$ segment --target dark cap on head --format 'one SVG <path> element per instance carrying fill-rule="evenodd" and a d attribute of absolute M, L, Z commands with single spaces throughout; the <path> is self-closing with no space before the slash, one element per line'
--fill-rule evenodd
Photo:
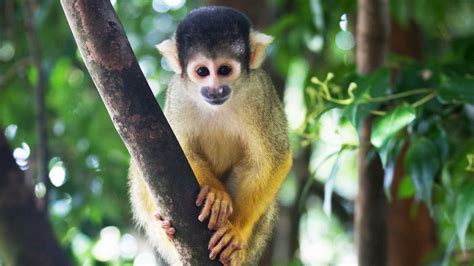
<path fill-rule="evenodd" d="M 179 61 L 183 69 L 185 68 L 192 56 L 198 53 L 203 53 L 207 56 L 214 58 L 217 56 L 222 55 L 233 57 L 240 61 L 244 69 L 248 69 L 250 53 L 249 42 L 249 34 L 252 26 L 250 21 L 246 15 L 232 8 L 216 6 L 209 6 L 196 9 L 190 12 L 178 26 L 175 37 L 177 45 Z"/>

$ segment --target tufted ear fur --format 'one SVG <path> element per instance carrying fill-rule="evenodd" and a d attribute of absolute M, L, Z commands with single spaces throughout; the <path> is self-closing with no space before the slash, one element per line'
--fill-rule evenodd
<path fill-rule="evenodd" d="M 252 69 L 256 69 L 260 68 L 265 58 L 267 48 L 274 38 L 272 36 L 261 33 L 257 31 L 252 30 L 250 34 L 250 40 L 249 38 L 250 46 L 250 53 L 249 68 Z"/>
<path fill-rule="evenodd" d="M 177 50 L 176 42 L 174 38 L 170 39 L 168 39 L 164 41 L 157 45 L 156 46 L 160 53 L 164 56 L 167 61 L 169 65 L 176 74 L 180 74 L 182 73 L 182 69 L 179 62 Z"/>

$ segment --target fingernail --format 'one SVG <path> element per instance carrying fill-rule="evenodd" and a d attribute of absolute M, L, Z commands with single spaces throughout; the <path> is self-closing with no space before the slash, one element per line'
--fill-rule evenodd
<path fill-rule="evenodd" d="M 202 216 L 200 216 L 199 215 L 198 220 L 202 222 L 203 220 Z"/>

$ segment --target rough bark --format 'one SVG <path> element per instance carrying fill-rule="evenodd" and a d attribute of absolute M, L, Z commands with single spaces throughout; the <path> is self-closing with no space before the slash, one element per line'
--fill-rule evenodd
<path fill-rule="evenodd" d="M 371 129 L 373 117 L 368 117 L 364 122 L 360 133 L 359 142 L 359 191 L 356 204 L 356 214 L 355 225 L 356 239 L 358 247 L 358 261 L 360 266 L 382 266 L 387 264 L 387 234 L 386 199 L 383 190 L 383 183 L 384 173 L 380 159 L 375 153 L 370 143 Z M 382 66 L 385 62 L 387 57 L 388 43 L 389 22 L 388 5 L 387 0 L 358 0 L 357 29 L 357 48 L 356 55 L 358 72 L 361 74 L 367 74 Z"/>
<path fill-rule="evenodd" d="M 195 201 L 199 188 L 193 173 L 169 125 L 157 103 L 141 71 L 121 25 L 109 1 L 77 0 L 60 0 L 70 27 L 86 65 L 118 132 L 132 157 L 136 162 L 150 188 L 151 192 L 163 211 L 162 215 L 166 218 L 170 218 L 177 230 L 174 242 L 184 263 L 192 265 L 213 265 L 218 263 L 209 260 L 207 246 L 211 233 L 207 228 L 205 224 L 198 221 L 199 210 L 195 205 Z"/>
<path fill-rule="evenodd" d="M 44 209 L 38 209 L 36 205 L 36 199 L 30 186 L 26 184 L 24 175 L 18 167 L 12 155 L 12 153 L 3 134 L 0 134 L 0 255 L 4 261 L 4 265 L 27 265 L 50 266 L 66 266 L 70 264 L 55 237 L 47 213 Z"/>

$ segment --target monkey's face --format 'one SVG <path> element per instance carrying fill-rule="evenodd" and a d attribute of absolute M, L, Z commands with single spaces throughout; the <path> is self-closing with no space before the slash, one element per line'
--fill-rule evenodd
<path fill-rule="evenodd" d="M 220 105 L 226 102 L 232 96 L 232 84 L 241 76 L 241 64 L 235 59 L 227 57 L 210 58 L 202 55 L 198 55 L 191 60 L 186 67 L 186 75 L 195 85 L 196 90 L 199 90 L 199 94 L 206 103 L 213 105 Z"/>

